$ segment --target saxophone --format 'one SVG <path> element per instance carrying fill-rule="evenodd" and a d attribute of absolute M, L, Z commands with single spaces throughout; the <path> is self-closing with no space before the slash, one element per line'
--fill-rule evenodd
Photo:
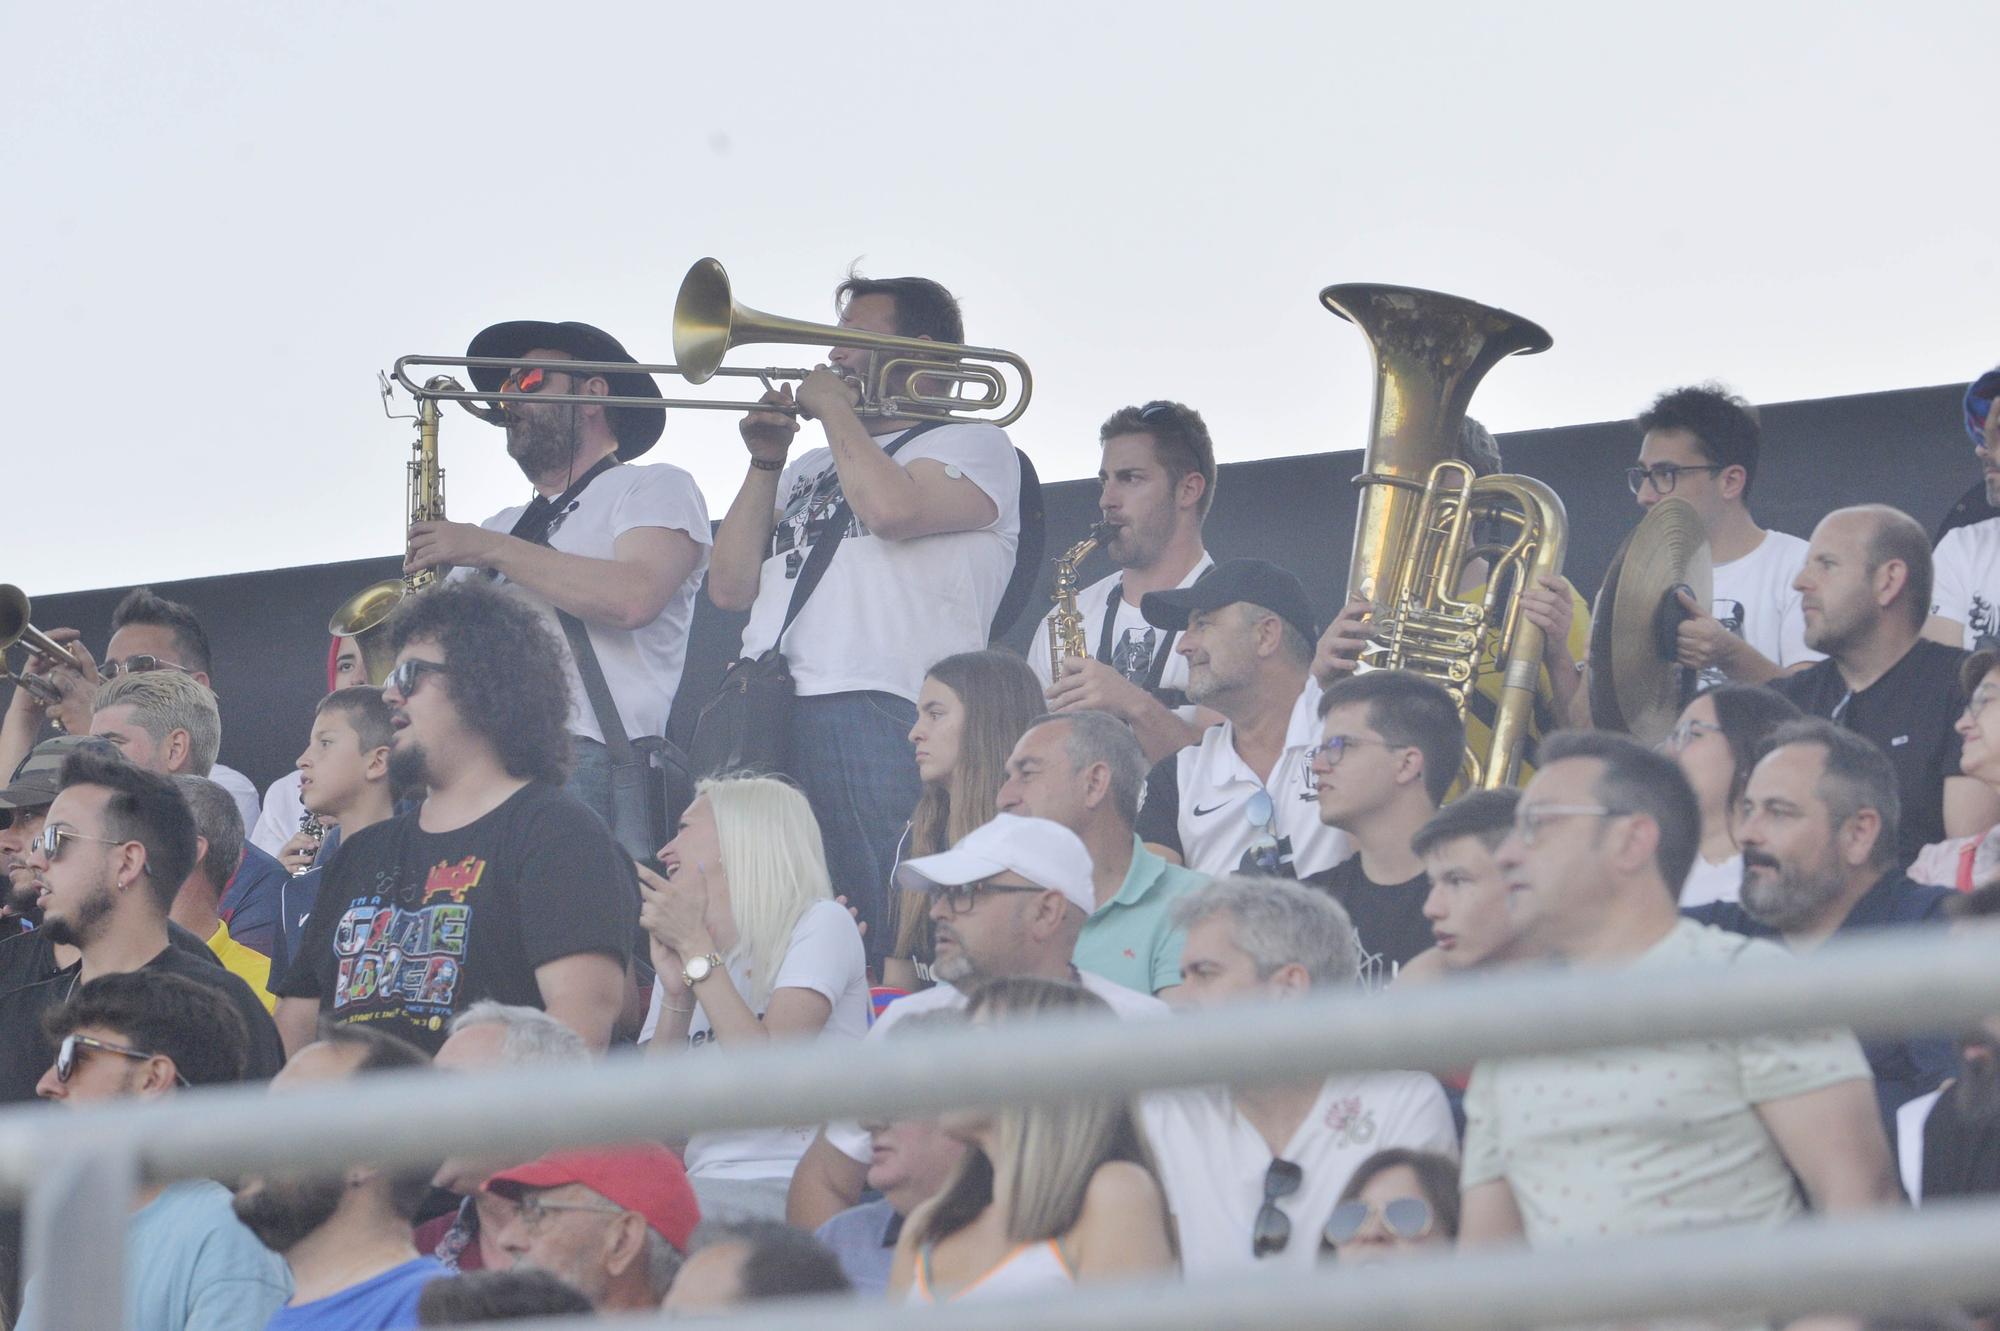
<path fill-rule="evenodd" d="M 1077 602 L 1077 568 L 1085 557 L 1113 531 L 1112 523 L 1098 523 L 1091 528 L 1089 534 L 1054 562 L 1053 608 L 1050 618 L 1051 684 L 1063 677 L 1065 660 L 1071 656 L 1089 658 L 1090 652 Z"/>

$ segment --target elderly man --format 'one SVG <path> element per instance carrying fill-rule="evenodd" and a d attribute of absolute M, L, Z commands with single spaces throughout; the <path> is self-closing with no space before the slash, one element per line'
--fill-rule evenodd
<path fill-rule="evenodd" d="M 584 1293 L 598 1312 L 656 1311 L 678 1274 L 701 1213 L 681 1160 L 661 1145 L 644 1144 L 614 1149 L 561 1152 L 495 1175 L 485 1189 L 516 1203 L 511 1216 L 497 1235 L 498 1247 L 512 1265 L 548 1270 Z"/>

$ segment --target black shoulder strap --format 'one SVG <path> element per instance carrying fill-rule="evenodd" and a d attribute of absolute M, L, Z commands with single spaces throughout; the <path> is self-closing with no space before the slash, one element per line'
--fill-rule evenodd
<path fill-rule="evenodd" d="M 1015 448 L 1020 467 L 1019 524 L 1014 568 L 997 608 L 989 632 L 989 641 L 996 641 L 1014 626 L 1039 580 L 1044 553 L 1046 526 L 1042 486 L 1035 465 L 1025 452 Z"/>
<path fill-rule="evenodd" d="M 784 619 L 773 643 L 773 651 L 781 646 L 784 636 L 827 571 L 837 547 L 844 538 L 851 514 L 851 508 L 843 493 L 842 500 L 824 524 L 795 581 Z M 927 421 L 910 428 L 883 450 L 891 458 L 903 447 L 918 436 L 946 422 Z"/>
<path fill-rule="evenodd" d="M 604 741 L 613 765 L 626 765 L 634 761 L 631 743 L 584 623 L 570 613 L 557 609 L 556 613 L 567 639 L 583 686 L 604 737 Z"/>

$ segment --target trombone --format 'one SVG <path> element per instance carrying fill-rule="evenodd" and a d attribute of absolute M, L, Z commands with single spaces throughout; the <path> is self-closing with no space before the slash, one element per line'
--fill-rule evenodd
<path fill-rule="evenodd" d="M 644 408 L 801 413 L 797 405 L 719 399 L 478 391 L 432 381 L 419 385 L 407 371 L 415 367 L 515 370 L 531 368 L 558 369 L 592 375 L 673 374 L 694 385 L 719 377 L 757 379 L 768 389 L 775 380 L 801 380 L 811 372 L 805 369 L 724 367 L 721 360 L 735 347 L 764 343 L 830 345 L 871 351 L 867 372 L 849 379 L 857 397 L 856 413 L 865 417 L 1011 424 L 1025 412 L 1033 387 L 1026 361 L 1009 351 L 857 330 L 772 315 L 734 302 L 727 273 L 718 261 L 705 257 L 690 269 L 679 290 L 674 310 L 673 341 L 677 364 L 652 364 L 529 358 L 402 356 L 392 366 L 396 381 L 417 400 L 454 400 L 488 422 L 505 424 L 513 402 L 568 403 Z M 1018 391 L 1011 395 L 1004 366 L 1018 377 Z"/>
<path fill-rule="evenodd" d="M 82 672 L 82 666 L 67 648 L 50 638 L 31 623 L 31 602 L 18 586 L 0 583 L 0 655 L 18 642 L 30 652 L 50 663 Z M 44 704 L 61 704 L 64 695 L 53 683 L 41 677 L 11 671 L 0 665 L 7 677 Z"/>

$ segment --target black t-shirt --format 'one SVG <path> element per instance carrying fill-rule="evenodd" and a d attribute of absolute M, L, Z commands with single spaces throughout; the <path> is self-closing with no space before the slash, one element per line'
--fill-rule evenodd
<path fill-rule="evenodd" d="M 1361 979 L 1364 987 L 1374 989 L 1388 984 L 1401 966 L 1434 945 L 1432 928 L 1422 909 L 1431 885 L 1424 872 L 1400 884 L 1379 884 L 1365 876 L 1358 853 L 1334 867 L 1308 877 L 1304 882 L 1327 892 L 1345 908 L 1354 927 L 1361 948 Z"/>
<path fill-rule="evenodd" d="M 417 810 L 366 828 L 347 841 L 326 871 L 296 958 L 276 990 L 281 997 L 313 998 L 337 1022 L 371 1022 L 432 1052 L 443 1043 L 450 1017 L 479 999 L 542 1007 L 535 968 L 567 956 L 595 951 L 627 963 L 636 928 L 638 892 L 632 865 L 599 818 L 555 786 L 531 783 L 482 818 L 447 833 L 424 832 Z"/>
<path fill-rule="evenodd" d="M 1896 771 L 1902 807 L 1898 841 L 1899 865 L 1909 865 L 1924 846 L 1944 839 L 1943 790 L 1945 779 L 1961 775 L 1961 742 L 1954 725 L 1967 703 L 1958 676 L 1966 651 L 1922 638 L 1872 686 L 1852 694 L 1831 658 L 1798 673 L 1776 679 L 1769 685 L 1810 715 L 1834 720 L 1879 745 Z"/>
<path fill-rule="evenodd" d="M 35 1086 L 54 1060 L 54 1051 L 41 1032 L 42 1012 L 66 1002 L 79 984 L 80 963 L 54 970 L 52 944 L 33 933 L 0 944 L 1 968 L 10 980 L 20 978 L 24 981 L 0 992 L 0 1104 L 35 1100 Z M 204 947 L 200 955 L 180 944 L 194 936 L 169 925 L 170 945 L 142 969 L 184 977 L 219 991 L 242 1016 L 250 1038 L 245 1080 L 268 1080 L 285 1064 L 282 1042 L 271 1017 L 248 984 L 216 963 Z"/>

